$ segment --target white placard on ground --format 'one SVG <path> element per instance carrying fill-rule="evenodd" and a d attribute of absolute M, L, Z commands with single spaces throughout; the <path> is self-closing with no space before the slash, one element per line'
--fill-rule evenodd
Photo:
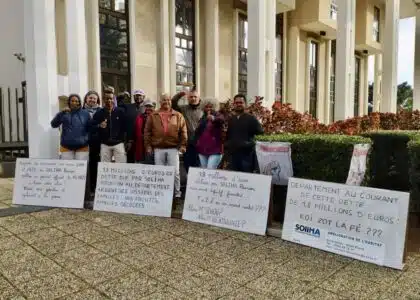
<path fill-rule="evenodd" d="M 351 160 L 350 165 L 348 176 L 346 183 L 347 185 L 351 185 L 360 186 L 364 179 L 366 171 L 367 161 L 367 156 L 370 148 L 370 144 L 355 144 L 354 147 Z"/>
<path fill-rule="evenodd" d="M 282 238 L 289 241 L 320 249 L 356 259 L 397 269 L 402 269 L 405 244 L 408 209 L 409 193 L 325 182 L 293 178 L 289 178 L 286 211 L 283 227 Z"/>
<path fill-rule="evenodd" d="M 289 177 L 293 177 L 293 169 L 291 155 L 291 143 L 285 142 L 262 142 L 258 141 L 256 145 L 256 153 L 258 161 L 259 168 L 261 174 L 270 175 L 272 176 L 272 183 L 275 185 L 280 185 L 287 186 Z"/>
<path fill-rule="evenodd" d="M 183 214 L 183 219 L 196 222 L 261 235 L 265 235 L 266 231 L 269 206 L 269 200 L 271 188 L 271 176 L 216 170 L 211 170 L 194 168 L 190 168 L 188 174 L 188 179 L 186 195 Z"/>
<path fill-rule="evenodd" d="M 98 168 L 97 185 L 95 195 L 94 210 L 112 212 L 165 217 L 171 217 L 174 183 L 174 177 L 175 171 L 174 167 L 153 165 L 133 164 L 109 163 L 99 163 Z"/>
<path fill-rule="evenodd" d="M 13 204 L 69 208 L 83 208 L 85 193 L 87 165 L 87 161 L 65 160 L 37 159 L 25 158 L 18 158 L 16 162 L 13 198 Z"/>

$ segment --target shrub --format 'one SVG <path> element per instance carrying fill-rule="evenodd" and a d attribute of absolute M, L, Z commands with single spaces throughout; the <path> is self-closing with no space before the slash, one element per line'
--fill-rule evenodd
<path fill-rule="evenodd" d="M 409 178 L 409 173 L 410 159 L 407 144 L 410 140 L 414 139 L 420 136 L 416 131 L 378 131 L 363 134 L 364 137 L 369 137 L 372 141 L 372 149 L 369 161 L 369 172 L 368 176 L 369 186 L 377 188 L 387 189 L 401 191 L 409 191 L 410 187 Z"/>
<path fill-rule="evenodd" d="M 420 139 L 417 137 L 408 142 L 408 151 L 410 159 L 409 170 L 408 175 L 409 173 L 410 191 L 410 212 L 420 213 Z"/>
<path fill-rule="evenodd" d="M 332 135 L 321 135 L 283 134 L 279 135 L 265 135 L 256 137 L 258 141 L 275 142 L 290 142 L 292 145 L 292 158 L 294 174 L 295 177 L 317 180 L 341 183 L 345 183 L 347 178 L 354 144 L 370 144 L 370 139 L 358 136 Z"/>

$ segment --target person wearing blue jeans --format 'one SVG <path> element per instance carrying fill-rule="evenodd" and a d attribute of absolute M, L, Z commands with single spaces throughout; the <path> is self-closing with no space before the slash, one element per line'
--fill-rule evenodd
<path fill-rule="evenodd" d="M 218 105 L 218 101 L 215 99 L 204 99 L 201 103 L 203 111 L 203 116 L 200 120 L 198 126 L 194 135 L 195 145 L 200 162 L 200 167 L 208 169 L 217 169 L 222 158 L 222 132 L 224 121 L 223 114 L 217 113 Z"/>

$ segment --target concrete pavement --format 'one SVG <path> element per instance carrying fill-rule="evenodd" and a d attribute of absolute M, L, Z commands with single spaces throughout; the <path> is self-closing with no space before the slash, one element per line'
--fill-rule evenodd
<path fill-rule="evenodd" d="M 172 219 L 115 214 L 79 210 L 53 209 L 45 211 L 21 214 L 0 218 L 0 299 L 204 299 L 323 299 L 420 299 L 420 254 L 411 253 L 403 272 L 376 266 L 290 243 L 271 237 L 263 237 Z M 5 206 L 10 204 L 12 182 L 9 187 L 0 187 L 0 202 Z"/>

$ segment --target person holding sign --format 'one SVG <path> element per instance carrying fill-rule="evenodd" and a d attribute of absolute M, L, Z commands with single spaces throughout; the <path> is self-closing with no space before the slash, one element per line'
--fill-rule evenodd
<path fill-rule="evenodd" d="M 175 197 L 176 203 L 179 203 L 181 198 L 180 179 L 179 152 L 185 153 L 188 139 L 186 122 L 182 114 L 176 111 L 171 108 L 171 99 L 168 94 L 162 94 L 160 102 L 160 110 L 151 114 L 147 119 L 144 134 L 144 143 L 147 154 L 154 153 L 155 164 L 160 165 L 175 166 Z"/>
<path fill-rule="evenodd" d="M 209 169 L 217 169 L 222 157 L 222 133 L 224 121 L 223 114 L 217 113 L 218 107 L 218 103 L 217 99 L 203 99 L 202 104 L 204 114 L 199 123 L 197 130 L 195 131 L 194 138 L 195 144 L 199 157 L 201 167 Z"/>
<path fill-rule="evenodd" d="M 61 126 L 61 136 L 60 147 L 61 159 L 68 160 L 88 160 L 89 154 L 89 138 L 90 116 L 89 112 L 83 109 L 82 108 L 82 102 L 80 96 L 76 94 L 71 94 L 68 98 L 68 107 L 67 107 L 56 115 L 51 122 L 52 128 L 57 128 Z"/>
<path fill-rule="evenodd" d="M 100 149 L 101 162 L 111 162 L 113 156 L 116 163 L 126 163 L 126 155 L 124 143 L 126 138 L 127 127 L 127 123 L 124 110 L 118 107 L 115 107 L 114 100 L 114 93 L 108 89 L 104 91 L 103 101 L 105 106 L 93 115 L 93 126 L 98 127 L 101 144 L 101 151 Z"/>
<path fill-rule="evenodd" d="M 252 115 L 245 112 L 246 106 L 246 101 L 244 95 L 239 94 L 234 97 L 234 114 L 228 121 L 228 127 L 225 145 L 225 149 L 228 154 L 228 169 L 240 172 L 252 173 L 257 169 L 255 149 L 255 143 L 254 139 L 256 135 L 259 135 L 264 133 L 263 129 L 259 121 Z"/>

